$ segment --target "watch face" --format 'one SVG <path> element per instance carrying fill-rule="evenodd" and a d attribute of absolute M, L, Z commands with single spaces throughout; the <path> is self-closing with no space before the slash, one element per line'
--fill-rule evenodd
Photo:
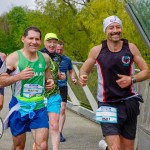
<path fill-rule="evenodd" d="M 132 80 L 132 84 L 136 83 L 136 78 L 132 77 L 131 76 Z"/>

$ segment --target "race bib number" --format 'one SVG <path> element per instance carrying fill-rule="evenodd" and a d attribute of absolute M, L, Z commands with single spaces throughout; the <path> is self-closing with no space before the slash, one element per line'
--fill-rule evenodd
<path fill-rule="evenodd" d="M 113 107 L 106 106 L 102 106 L 96 110 L 96 120 L 97 122 L 110 123 L 117 123 L 118 122 L 117 117 L 117 109 Z"/>
<path fill-rule="evenodd" d="M 30 98 L 34 96 L 41 96 L 43 92 L 43 87 L 37 84 L 25 84 L 23 90 L 23 96 L 27 98 Z"/>

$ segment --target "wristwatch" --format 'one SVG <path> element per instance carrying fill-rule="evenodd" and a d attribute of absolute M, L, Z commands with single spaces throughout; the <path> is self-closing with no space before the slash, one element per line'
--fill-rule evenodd
<path fill-rule="evenodd" d="M 133 76 L 131 76 L 132 84 L 133 84 L 137 82 L 135 77 Z"/>

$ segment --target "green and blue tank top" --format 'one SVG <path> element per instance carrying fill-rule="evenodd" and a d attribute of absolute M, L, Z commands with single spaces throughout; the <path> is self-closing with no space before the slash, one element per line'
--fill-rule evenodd
<path fill-rule="evenodd" d="M 59 94 L 58 78 L 58 74 L 59 68 L 61 61 L 61 56 L 59 54 L 55 53 L 51 53 L 45 48 L 41 50 L 41 52 L 46 53 L 50 56 L 50 62 L 49 64 L 53 79 L 55 83 L 54 88 L 51 90 L 46 90 L 44 94 L 45 97 L 49 97 L 55 94 Z"/>
<path fill-rule="evenodd" d="M 16 74 L 24 70 L 27 66 L 31 68 L 33 68 L 34 74 L 34 75 L 32 78 L 24 80 L 19 81 L 13 84 L 12 87 L 13 96 L 17 98 L 18 100 L 26 102 L 38 102 L 44 99 L 45 77 L 46 62 L 44 57 L 41 52 L 38 51 L 37 54 L 38 54 L 38 58 L 36 61 L 32 62 L 26 59 L 25 57 L 20 50 L 17 51 L 18 55 L 18 60 L 19 60 L 17 69 L 12 73 L 15 74 Z"/>

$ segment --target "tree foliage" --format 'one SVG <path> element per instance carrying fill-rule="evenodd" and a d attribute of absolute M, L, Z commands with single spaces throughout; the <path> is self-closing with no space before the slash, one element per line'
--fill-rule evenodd
<path fill-rule="evenodd" d="M 28 24 L 27 20 L 27 16 L 25 8 L 19 7 L 15 7 L 6 15 L 7 19 L 9 31 L 9 35 L 8 33 L 7 39 L 9 42 L 10 47 L 9 52 L 11 52 L 17 49 L 20 49 L 22 47 L 21 38 L 22 34 L 24 30 L 27 26 Z"/>
<path fill-rule="evenodd" d="M 15 7 L 9 12 L 0 17 L 0 39 L 1 51 L 7 52 L 11 52 L 18 49 L 22 47 L 21 39 L 24 29 L 30 26 L 37 26 L 42 32 L 44 38 L 45 33 L 53 32 L 57 34 L 59 38 L 65 42 L 65 53 L 69 56 L 75 61 L 84 61 L 87 57 L 89 50 L 95 45 L 100 44 L 100 42 L 106 38 L 104 32 L 103 34 L 102 25 L 103 19 L 110 15 L 118 15 L 123 22 L 123 37 L 128 39 L 130 43 L 131 42 L 135 43 L 139 48 L 141 52 L 145 59 L 149 62 L 150 56 L 149 52 L 131 20 L 126 12 L 124 7 L 125 3 L 124 0 L 78 0 L 46 0 L 46 3 L 42 0 L 36 0 L 37 5 L 36 10 L 30 10 L 27 8 L 19 7 Z M 144 12 L 142 11 L 141 15 L 144 17 Z M 143 18 L 146 20 L 148 18 Z M 142 4 L 140 7 L 142 8 Z"/>

